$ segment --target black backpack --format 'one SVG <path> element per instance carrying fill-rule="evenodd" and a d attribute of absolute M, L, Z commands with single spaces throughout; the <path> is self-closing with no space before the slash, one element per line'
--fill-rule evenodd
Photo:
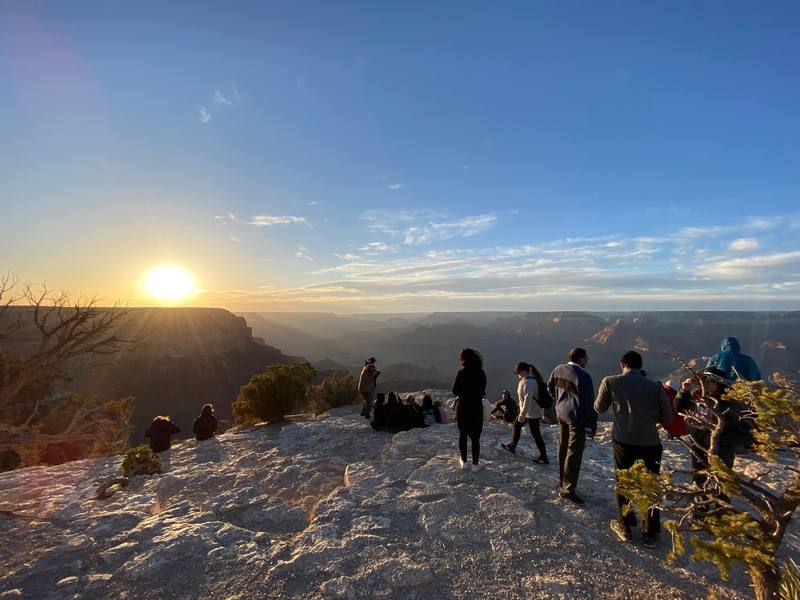
<path fill-rule="evenodd" d="M 546 411 L 552 407 L 554 403 L 554 401 L 547 388 L 547 385 L 537 370 L 534 369 L 533 376 L 537 383 L 538 389 L 538 393 L 536 399 L 537 404 Z"/>

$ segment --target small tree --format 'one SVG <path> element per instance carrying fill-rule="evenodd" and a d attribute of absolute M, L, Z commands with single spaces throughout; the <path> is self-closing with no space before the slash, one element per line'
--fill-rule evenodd
<path fill-rule="evenodd" d="M 305 404 L 308 390 L 316 372 L 308 362 L 296 362 L 298 363 L 273 365 L 269 366 L 264 373 L 254 375 L 247 384 L 243 385 L 232 407 L 236 425 L 248 425 L 263 421 L 280 421 L 288 414 Z"/>
<path fill-rule="evenodd" d="M 122 466 L 123 476 L 111 478 L 100 485 L 96 492 L 98 498 L 103 499 L 110 498 L 117 491 L 121 488 L 126 487 L 134 476 L 141 475 L 148 475 L 162 472 L 162 463 L 159 456 L 153 452 L 151 448 L 145 443 L 136 447 L 128 449 L 123 458 Z"/>
<path fill-rule="evenodd" d="M 312 412 L 317 415 L 323 413 L 332 408 L 351 405 L 357 403 L 360 399 L 357 383 L 352 375 L 348 373 L 334 373 L 312 388 L 309 393 L 309 402 Z"/>
<path fill-rule="evenodd" d="M 676 476 L 677 472 L 665 471 L 660 476 L 649 472 L 641 461 L 627 471 L 621 471 L 617 489 L 643 511 L 656 506 L 677 516 L 665 522 L 665 528 L 672 534 L 673 548 L 668 557 L 668 562 L 685 553 L 687 542 L 693 547 L 692 558 L 697 561 L 709 561 L 718 567 L 723 578 L 727 578 L 730 567 L 735 563 L 744 565 L 752 580 L 755 597 L 759 600 L 774 600 L 779 597 L 780 579 L 776 556 L 790 521 L 800 502 L 800 397 L 797 386 L 775 374 L 773 386 L 762 382 L 737 381 L 721 399 L 710 398 L 703 392 L 713 416 L 709 421 L 691 420 L 692 426 L 710 430 L 709 448 L 698 449 L 693 440 L 685 442 L 691 452 L 713 450 L 709 454 L 709 467 L 706 471 L 707 481 L 702 489 Z M 739 463 L 730 469 L 712 453 L 723 430 L 726 415 L 719 400 L 738 402 L 745 407 L 743 416 L 754 419 L 755 451 L 762 461 L 758 468 L 746 471 Z M 783 585 L 788 589 L 790 584 L 787 579 Z"/>

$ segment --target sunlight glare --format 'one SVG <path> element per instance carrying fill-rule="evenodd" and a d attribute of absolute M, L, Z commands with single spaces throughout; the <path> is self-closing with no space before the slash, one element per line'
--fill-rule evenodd
<path fill-rule="evenodd" d="M 169 264 L 164 264 L 153 267 L 144 274 L 144 289 L 148 296 L 162 303 L 173 303 L 188 298 L 196 291 L 195 279 L 189 271 L 177 265 Z"/>

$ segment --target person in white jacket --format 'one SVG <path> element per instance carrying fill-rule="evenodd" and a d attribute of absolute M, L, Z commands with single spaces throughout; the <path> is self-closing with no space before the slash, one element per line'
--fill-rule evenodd
<path fill-rule="evenodd" d="M 519 377 L 518 398 L 520 409 L 519 416 L 513 426 L 512 440 L 510 444 L 500 444 L 503 448 L 515 455 L 523 426 L 527 423 L 538 449 L 539 455 L 532 460 L 538 464 L 549 464 L 546 447 L 540 429 L 540 425 L 544 412 L 537 402 L 539 395 L 539 385 L 535 376 L 536 368 L 528 363 L 520 362 L 514 371 Z"/>

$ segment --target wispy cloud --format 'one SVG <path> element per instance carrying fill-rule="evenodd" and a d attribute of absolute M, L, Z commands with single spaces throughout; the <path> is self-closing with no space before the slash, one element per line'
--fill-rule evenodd
<path fill-rule="evenodd" d="M 403 183 L 394 183 L 390 184 L 387 184 L 387 188 L 392 191 L 395 191 L 406 187 L 407 186 Z"/>
<path fill-rule="evenodd" d="M 739 238 L 732 241 L 729 245 L 729 250 L 737 252 L 745 252 L 758 250 L 759 246 L 759 242 L 753 238 Z"/>
<path fill-rule="evenodd" d="M 376 254 L 382 252 L 393 252 L 397 251 L 397 247 L 394 245 L 388 244 L 384 242 L 376 241 L 378 242 L 370 242 L 359 248 L 359 251 L 364 252 L 370 254 Z"/>
<path fill-rule="evenodd" d="M 424 225 L 412 227 L 405 231 L 404 243 L 408 245 L 413 244 L 428 244 L 435 241 L 443 241 L 458 237 L 469 237 L 488 230 L 496 225 L 498 218 L 494 213 L 465 217 L 451 221 L 437 222 L 430 222 Z"/>
<path fill-rule="evenodd" d="M 301 244 L 297 244 L 297 251 L 295 255 L 297 258 L 302 259 L 309 261 L 313 261 L 313 259 L 308 253 L 308 248 Z"/>
<path fill-rule="evenodd" d="M 245 220 L 240 219 L 233 213 L 229 212 L 222 215 L 217 215 L 213 218 L 223 224 L 234 223 L 248 225 L 256 227 L 271 227 L 276 225 L 295 224 L 303 224 L 309 226 L 311 225 L 305 217 L 292 215 L 269 215 L 263 214 L 259 215 L 255 215 Z"/>
<path fill-rule="evenodd" d="M 205 107 L 199 107 L 198 110 L 200 120 L 203 124 L 207 124 L 212 118 L 211 114 L 207 111 Z"/>
<path fill-rule="evenodd" d="M 220 90 L 215 90 L 213 98 L 215 103 L 230 106 L 234 104 L 232 100 L 224 96 Z"/>
<path fill-rule="evenodd" d="M 229 239 L 230 241 L 235 243 L 239 243 L 243 242 L 243 240 L 235 236 L 231 236 Z"/>

